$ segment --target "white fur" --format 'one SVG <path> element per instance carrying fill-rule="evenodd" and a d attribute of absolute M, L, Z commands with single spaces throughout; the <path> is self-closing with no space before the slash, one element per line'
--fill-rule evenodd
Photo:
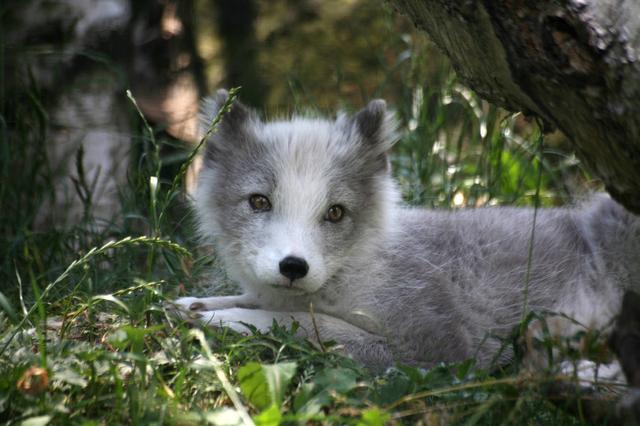
<path fill-rule="evenodd" d="M 387 366 L 395 360 L 426 366 L 473 357 L 486 366 L 503 346 L 499 338 L 509 333 L 523 317 L 525 286 L 528 290 L 527 309 L 565 314 L 588 326 L 605 326 L 619 310 L 623 291 L 636 287 L 640 273 L 640 221 L 607 197 L 597 197 L 579 208 L 539 210 L 534 241 L 530 240 L 534 210 L 509 208 L 481 209 L 456 213 L 405 208 L 398 204 L 399 195 L 381 157 L 395 141 L 395 128 L 390 114 L 384 112 L 384 103 L 375 100 L 353 118 L 342 115 L 335 121 L 301 118 L 264 124 L 239 105 L 217 138 L 209 142 L 209 165 L 204 167 L 195 199 L 202 235 L 211 239 L 231 278 L 242 287 L 244 295 L 198 299 L 184 298 L 175 302 L 183 311 L 200 313 L 197 322 L 243 330 L 242 322 L 253 324 L 261 331 L 267 331 L 274 319 L 285 325 L 298 320 L 305 337 L 335 340 L 354 356 L 374 368 Z M 279 272 L 279 262 L 289 255 L 307 260 L 309 274 L 292 282 Z M 247 201 L 253 193 L 268 196 L 273 208 L 267 212 L 254 212 Z M 337 224 L 324 221 L 325 212 L 334 203 L 346 206 L 345 218 Z M 562 334 L 577 330 L 572 326 L 561 326 L 557 331 Z M 219 102 L 208 103 L 208 111 L 214 111 Z M 507 350 L 499 360 L 507 361 L 510 354 Z"/>

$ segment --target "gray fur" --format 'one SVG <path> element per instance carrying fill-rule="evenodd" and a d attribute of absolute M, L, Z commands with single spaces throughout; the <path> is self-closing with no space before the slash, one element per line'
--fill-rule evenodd
<path fill-rule="evenodd" d="M 201 322 L 243 330 L 241 322 L 251 323 L 266 331 L 275 317 L 280 323 L 300 322 L 302 335 L 316 339 L 310 307 L 311 303 L 321 340 L 338 340 L 352 356 L 377 369 L 398 361 L 428 367 L 443 361 L 458 361 L 475 356 L 484 366 L 496 355 L 501 341 L 522 318 L 533 210 L 518 208 L 487 208 L 453 212 L 401 207 L 387 164 L 386 153 L 395 140 L 395 125 L 383 101 L 374 101 L 352 118 L 341 115 L 334 121 L 293 117 L 290 121 L 264 123 L 251 111 L 237 102 L 207 149 L 207 157 L 195 201 L 203 235 L 212 241 L 231 278 L 237 281 L 245 293 L 241 296 L 179 299 L 176 303 L 184 309 L 198 311 Z M 532 310 L 565 313 L 587 326 L 604 326 L 619 311 L 624 289 L 640 288 L 640 221 L 606 196 L 599 196 L 576 208 L 541 209 L 538 213 L 528 289 L 528 307 Z M 276 262 L 287 254 L 305 258 L 311 266 L 307 277 L 288 283 L 278 276 Z M 272 202 L 272 211 L 253 212 L 247 201 L 252 194 L 265 194 Z M 325 210 L 336 203 L 345 207 L 345 218 L 336 224 L 322 220 Z M 227 96 L 223 92 L 207 104 L 206 114 L 212 115 Z"/>

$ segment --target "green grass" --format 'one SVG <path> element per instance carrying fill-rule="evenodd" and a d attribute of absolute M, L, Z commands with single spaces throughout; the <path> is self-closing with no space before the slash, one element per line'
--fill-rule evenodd
<path fill-rule="evenodd" d="M 47 116 L 38 100 L 38 93 L 25 89 L 11 96 L 17 108 L 4 107 L 0 123 L 1 219 L 0 280 L 0 421 L 4 424 L 166 424 L 309 423 L 375 425 L 387 423 L 460 424 L 517 424 L 569 425 L 586 423 L 577 395 L 560 395 L 552 389 L 565 379 L 552 375 L 531 375 L 517 361 L 506 369 L 480 370 L 470 361 L 426 370 L 399 365 L 380 375 L 373 374 L 339 352 L 329 341 L 323 351 L 294 337 L 294 331 L 276 327 L 269 333 L 242 336 L 226 330 L 191 329 L 168 316 L 163 304 L 183 293 L 197 293 L 209 287 L 217 263 L 207 247 L 200 247 L 182 188 L 185 172 L 196 151 L 183 151 L 181 166 L 171 172 L 161 148 L 173 142 L 157 135 L 131 103 L 131 116 L 138 121 L 140 130 L 131 141 L 141 156 L 129 173 L 129 183 L 122 191 L 122 207 L 111 223 L 95 223 L 88 195 L 85 218 L 70 228 L 37 230 L 33 224 L 44 199 L 51 193 L 54 175 L 45 154 Z M 536 126 L 481 102 L 473 93 L 459 86 L 448 70 L 442 87 L 428 89 L 418 85 L 397 104 L 404 135 L 394 152 L 393 163 L 407 202 L 428 206 L 447 207 L 510 203 L 534 206 L 538 197 L 543 205 L 559 204 L 566 196 L 562 177 L 576 168 L 543 145 Z M 522 341 L 517 333 L 504 343 L 521 352 Z"/>

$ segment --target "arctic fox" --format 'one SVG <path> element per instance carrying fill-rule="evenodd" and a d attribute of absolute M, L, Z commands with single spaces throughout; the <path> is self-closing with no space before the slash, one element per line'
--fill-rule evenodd
<path fill-rule="evenodd" d="M 295 117 L 286 121 L 263 122 L 253 111 L 236 101 L 221 121 L 218 133 L 209 140 L 195 198 L 201 233 L 211 240 L 229 276 L 242 287 L 243 295 L 205 298 L 184 297 L 175 302 L 193 321 L 212 326 L 227 326 L 246 333 L 245 322 L 266 332 L 275 320 L 283 326 L 298 321 L 300 334 L 313 340 L 336 341 L 353 357 L 375 370 L 400 362 L 426 367 L 475 357 L 482 366 L 491 362 L 498 353 L 504 337 L 521 321 L 524 309 L 562 313 L 583 324 L 599 327 L 608 324 L 619 311 L 624 291 L 640 285 L 640 220 L 606 196 L 598 196 L 578 208 L 539 209 L 533 240 L 531 234 L 535 211 L 525 208 L 483 208 L 453 212 L 402 207 L 390 170 L 388 152 L 396 139 L 396 125 L 383 100 L 374 100 L 352 117 L 340 113 L 335 120 Z M 203 103 L 203 116 L 210 121 L 229 95 L 223 90 Z"/>

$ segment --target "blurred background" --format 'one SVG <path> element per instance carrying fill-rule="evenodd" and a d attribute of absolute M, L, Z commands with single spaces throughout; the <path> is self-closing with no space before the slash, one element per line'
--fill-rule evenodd
<path fill-rule="evenodd" d="M 582 169 L 561 133 L 549 133 L 542 139 L 537 124 L 518 113 L 507 112 L 490 105 L 459 83 L 449 61 L 410 22 L 380 0 L 10 0 L 0 4 L 1 31 L 0 48 L 0 171 L 2 175 L 0 191 L 3 274 L 8 282 L 14 281 L 16 268 L 31 268 L 35 276 L 49 276 L 77 254 L 108 239 L 139 234 L 165 236 L 188 245 L 193 239 L 187 188 L 192 188 L 197 170 L 197 157 L 185 175 L 181 171 L 198 141 L 197 110 L 200 98 L 220 88 L 241 87 L 239 98 L 268 117 L 284 117 L 301 110 L 332 116 L 339 110 L 354 111 L 373 98 L 385 98 L 400 120 L 402 137 L 391 153 L 395 173 L 407 203 L 442 208 L 461 208 L 500 204 L 534 205 L 536 198 L 547 207 L 571 202 L 599 185 Z"/>

